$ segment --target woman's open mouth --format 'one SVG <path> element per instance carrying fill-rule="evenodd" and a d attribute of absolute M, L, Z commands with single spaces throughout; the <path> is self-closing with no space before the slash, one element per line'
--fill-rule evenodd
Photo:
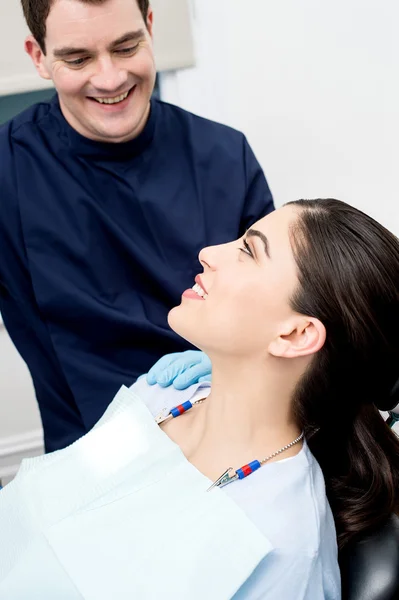
<path fill-rule="evenodd" d="M 201 280 L 199 276 L 198 275 L 195 279 L 196 283 L 195 284 L 192 288 L 188 289 L 183 292 L 183 296 L 189 298 L 199 300 L 205 300 L 208 296 L 208 294 L 203 287 L 202 284 Z"/>

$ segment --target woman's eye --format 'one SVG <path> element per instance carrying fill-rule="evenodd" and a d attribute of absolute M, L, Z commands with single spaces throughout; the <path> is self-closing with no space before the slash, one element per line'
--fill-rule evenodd
<path fill-rule="evenodd" d="M 247 240 L 243 240 L 243 244 L 244 248 L 239 248 L 239 250 L 252 258 L 254 258 L 253 253 L 250 247 L 246 241 Z"/>

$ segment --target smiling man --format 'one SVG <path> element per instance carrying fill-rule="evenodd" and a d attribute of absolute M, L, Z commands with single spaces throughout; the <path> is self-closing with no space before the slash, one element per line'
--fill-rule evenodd
<path fill-rule="evenodd" d="M 46 79 L 52 79 L 58 92 L 60 105 L 63 116 L 72 127 L 83 136 L 96 141 L 113 142 L 125 142 L 139 135 L 147 122 L 150 109 L 149 101 L 154 87 L 156 72 L 152 47 L 152 27 L 153 15 L 146 0 L 131 1 L 123 0 L 93 1 L 59 0 L 39 3 L 49 5 L 50 11 L 46 20 L 45 31 L 35 32 L 38 8 L 29 8 L 38 3 L 22 0 L 28 24 L 34 34 L 25 41 L 26 49 L 41 76 Z"/>
<path fill-rule="evenodd" d="M 243 134 L 151 98 L 156 75 L 152 42 L 153 13 L 147 0 L 21 0 L 31 34 L 24 44 L 40 76 L 53 81 L 57 92 L 51 102 L 35 105 L 0 128 L 0 308 L 9 334 L 30 369 L 41 413 L 47 451 L 64 447 L 88 431 L 100 417 L 121 385 L 130 385 L 162 355 L 190 348 L 167 327 L 167 314 L 185 288 L 192 286 L 199 268 L 198 249 L 240 236 L 251 224 L 273 209 L 273 201 L 262 171 Z"/>

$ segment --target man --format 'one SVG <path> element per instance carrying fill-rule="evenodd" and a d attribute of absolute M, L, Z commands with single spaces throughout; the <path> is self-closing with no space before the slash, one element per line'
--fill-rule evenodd
<path fill-rule="evenodd" d="M 122 384 L 130 385 L 164 354 L 186 350 L 190 347 L 167 327 L 167 311 L 178 302 L 182 290 L 192 286 L 199 267 L 196 256 L 202 246 L 224 242 L 242 234 L 251 223 L 273 210 L 273 201 L 265 177 L 242 134 L 151 98 L 156 74 L 152 46 L 153 12 L 145 0 L 21 0 L 31 34 L 24 45 L 41 77 L 53 80 L 57 93 L 52 102 L 33 106 L 0 129 L 0 310 L 9 333 L 31 372 L 43 424 L 47 452 L 67 446 L 89 430 L 100 417 Z"/>

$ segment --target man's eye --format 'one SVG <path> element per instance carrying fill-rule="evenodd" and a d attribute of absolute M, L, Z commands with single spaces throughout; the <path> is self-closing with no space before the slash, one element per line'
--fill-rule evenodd
<path fill-rule="evenodd" d="M 243 244 L 244 248 L 239 248 L 240 251 L 248 255 L 252 258 L 254 258 L 252 251 L 246 240 L 243 240 Z"/>
<path fill-rule="evenodd" d="M 65 62 L 68 66 L 77 67 L 81 66 L 89 59 L 85 58 L 80 58 L 75 60 L 69 61 L 65 61 Z"/>
<path fill-rule="evenodd" d="M 136 44 L 135 46 L 127 48 L 116 50 L 117 53 L 123 55 L 130 55 L 134 53 L 139 47 L 140 44 Z"/>

